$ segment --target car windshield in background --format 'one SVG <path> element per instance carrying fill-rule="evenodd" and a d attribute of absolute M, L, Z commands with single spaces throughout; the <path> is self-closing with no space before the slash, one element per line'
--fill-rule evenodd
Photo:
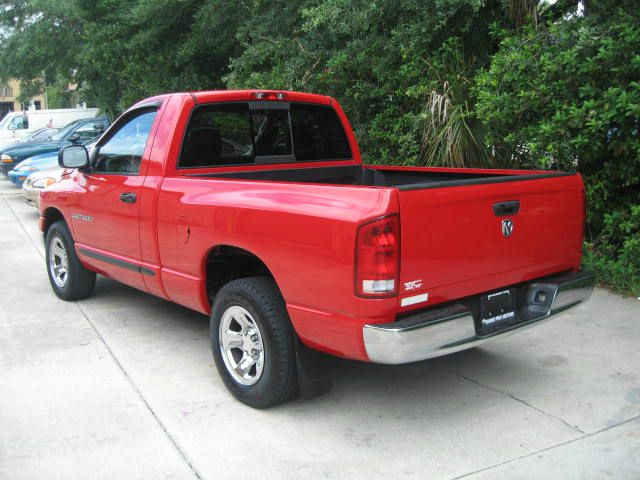
<path fill-rule="evenodd" d="M 10 114 L 8 114 L 1 120 L 0 121 L 0 130 L 4 129 L 5 125 L 9 122 L 12 117 Z"/>
<path fill-rule="evenodd" d="M 101 135 L 99 135 L 90 139 L 82 141 L 80 143 L 88 148 L 90 148 L 94 147 L 96 142 L 99 140 Z"/>
<path fill-rule="evenodd" d="M 67 135 L 76 127 L 79 122 L 75 121 L 68 124 L 64 127 L 57 133 L 51 137 L 51 141 L 58 142 L 64 140 Z"/>
<path fill-rule="evenodd" d="M 31 134 L 24 138 L 23 141 L 26 142 L 45 141 L 49 139 L 59 131 L 52 128 L 50 129 L 40 129 L 35 131 Z"/>
<path fill-rule="evenodd" d="M 193 112 L 185 137 L 179 167 L 203 167 L 260 163 L 274 163 L 304 161 L 343 160 L 353 158 L 341 121 L 331 107 L 318 105 L 257 102 L 255 104 L 236 103 L 201 106 Z"/>

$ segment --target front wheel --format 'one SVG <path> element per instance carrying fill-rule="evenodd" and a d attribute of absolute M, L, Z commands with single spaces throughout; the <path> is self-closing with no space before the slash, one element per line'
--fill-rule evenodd
<path fill-rule="evenodd" d="M 46 237 L 46 259 L 48 275 L 53 291 L 59 298 L 69 301 L 81 299 L 90 296 L 93 291 L 96 280 L 96 273 L 89 270 L 81 263 L 75 250 L 73 239 L 67 225 L 64 221 L 57 221 L 48 229 Z"/>
<path fill-rule="evenodd" d="M 212 350 L 217 369 L 228 390 L 240 401 L 255 408 L 264 408 L 281 403 L 294 396 L 297 392 L 295 360 L 294 333 L 286 311 L 284 302 L 274 281 L 266 277 L 248 277 L 230 282 L 219 291 L 214 300 L 210 322 Z"/>

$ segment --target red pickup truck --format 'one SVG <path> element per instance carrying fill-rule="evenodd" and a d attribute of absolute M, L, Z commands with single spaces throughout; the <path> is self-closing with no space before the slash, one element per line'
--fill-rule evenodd
<path fill-rule="evenodd" d="M 580 269 L 585 203 L 583 182 L 578 174 L 564 172 L 364 166 L 347 118 L 336 100 L 326 96 L 280 91 L 210 91 L 157 96 L 138 103 L 121 116 L 89 151 L 79 144 L 60 151 L 59 163 L 68 170 L 63 181 L 41 192 L 40 227 L 45 237 L 48 275 L 54 291 L 61 299 L 74 300 L 90 296 L 98 273 L 210 316 L 211 343 L 216 366 L 226 386 L 239 400 L 255 407 L 267 407 L 319 386 L 314 351 L 362 361 L 396 364 L 418 361 L 462 350 L 528 328 L 589 298 L 595 276 Z"/>

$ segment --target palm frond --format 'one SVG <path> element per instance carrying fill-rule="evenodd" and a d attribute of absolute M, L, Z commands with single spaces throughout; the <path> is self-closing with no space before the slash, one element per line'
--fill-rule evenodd
<path fill-rule="evenodd" d="M 484 167 L 492 165 L 484 140 L 484 128 L 469 108 L 466 98 L 457 101 L 448 82 L 444 82 L 442 91 L 432 90 L 425 106 L 425 112 L 426 118 L 422 142 L 422 157 L 425 164 L 432 166 L 468 167 L 475 166 Z"/>

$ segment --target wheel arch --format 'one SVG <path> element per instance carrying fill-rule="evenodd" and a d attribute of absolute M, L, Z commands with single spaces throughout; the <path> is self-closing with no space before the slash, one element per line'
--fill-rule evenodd
<path fill-rule="evenodd" d="M 56 222 L 60 220 L 64 221 L 67 225 L 72 233 L 72 227 L 65 217 L 63 213 L 58 208 L 54 207 L 47 207 L 42 215 L 43 219 L 41 225 L 41 230 L 45 238 L 50 227 Z"/>
<path fill-rule="evenodd" d="M 282 295 L 277 279 L 270 268 L 259 256 L 252 252 L 243 248 L 232 245 L 224 244 L 220 244 L 214 246 L 208 250 L 203 260 L 203 271 L 204 275 L 203 288 L 210 305 L 220 288 L 231 281 L 241 278 L 256 276 L 265 276 L 273 279 Z"/>

